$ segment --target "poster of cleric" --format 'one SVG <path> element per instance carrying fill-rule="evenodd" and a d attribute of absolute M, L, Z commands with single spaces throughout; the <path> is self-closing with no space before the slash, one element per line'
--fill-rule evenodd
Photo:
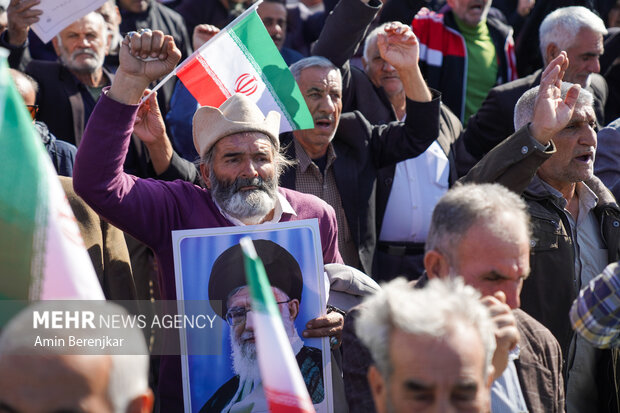
<path fill-rule="evenodd" d="M 210 300 L 208 304 L 218 317 L 215 323 L 221 323 L 223 334 L 214 336 L 213 340 L 221 340 L 221 351 L 209 356 L 194 350 L 206 338 L 190 329 L 181 332 L 183 386 L 185 411 L 194 413 L 217 412 L 268 412 L 256 351 L 254 330 L 251 314 L 251 298 L 245 275 L 240 239 L 248 235 L 252 240 L 257 253 L 263 262 L 288 337 L 310 397 L 317 413 L 334 411 L 330 392 L 324 390 L 332 386 L 329 343 L 326 338 L 302 338 L 302 333 L 308 321 L 325 313 L 328 285 L 324 280 L 323 261 L 317 220 L 302 220 L 282 223 L 180 231 L 173 231 L 173 243 L 179 313 L 186 314 L 193 300 Z"/>

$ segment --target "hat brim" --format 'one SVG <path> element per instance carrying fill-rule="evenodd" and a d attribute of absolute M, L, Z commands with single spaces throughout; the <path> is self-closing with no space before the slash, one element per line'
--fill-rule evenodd
<path fill-rule="evenodd" d="M 219 108 L 205 106 L 198 109 L 195 113 L 193 119 L 193 135 L 194 145 L 201 158 L 222 138 L 232 135 L 245 132 L 258 132 L 267 136 L 272 142 L 275 148 L 279 150 L 280 114 L 275 111 L 270 111 L 263 122 L 240 122 L 231 120 L 226 117 Z"/>

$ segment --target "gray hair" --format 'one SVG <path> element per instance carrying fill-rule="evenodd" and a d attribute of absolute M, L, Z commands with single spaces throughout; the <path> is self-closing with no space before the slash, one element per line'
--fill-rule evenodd
<path fill-rule="evenodd" d="M 528 242 L 531 236 L 530 219 L 526 204 L 520 196 L 497 183 L 489 184 L 469 184 L 455 186 L 442 196 L 433 211 L 430 227 L 425 246 L 426 251 L 435 250 L 442 253 L 453 267 L 457 265 L 456 252 L 461 241 L 472 226 L 482 226 L 503 239 L 518 242 L 524 233 Z M 508 216 L 511 224 L 505 225 Z"/>
<path fill-rule="evenodd" d="M 530 89 L 523 94 L 515 105 L 514 114 L 514 125 L 516 131 L 531 121 L 534 114 L 534 108 L 539 89 L 539 85 Z M 593 106 L 593 94 L 586 89 L 581 88 L 577 101 L 575 109 L 585 106 Z M 572 83 L 563 81 L 561 85 L 561 95 L 562 99 L 565 99 L 567 92 L 574 84 Z"/>
<path fill-rule="evenodd" d="M 539 43 L 542 57 L 545 61 L 546 50 L 549 44 L 553 43 L 561 50 L 567 50 L 574 42 L 577 35 L 582 28 L 586 28 L 604 36 L 608 33 L 604 23 L 601 18 L 585 7 L 579 6 L 571 6 L 557 9 L 545 17 L 540 26 L 539 31 Z M 549 62 L 544 61 L 545 65 Z"/>
<path fill-rule="evenodd" d="M 324 57 L 318 56 L 312 56 L 310 57 L 304 58 L 296 62 L 289 67 L 292 74 L 296 80 L 299 80 L 301 74 L 303 70 L 310 68 L 316 67 L 328 69 L 337 71 L 339 75 L 341 75 L 340 71 L 331 61 Z"/>
<path fill-rule="evenodd" d="M 385 27 L 394 22 L 387 22 L 378 26 L 369 33 L 368 34 L 365 40 L 363 51 L 363 58 L 369 63 L 369 52 L 371 45 L 376 44 L 378 34 L 384 32 Z"/>
<path fill-rule="evenodd" d="M 360 309 L 360 314 L 355 323 L 356 334 L 372 355 L 375 365 L 384 378 L 390 377 L 392 371 L 389 349 L 390 336 L 393 330 L 399 330 L 408 334 L 438 338 L 444 337 L 454 331 L 460 326 L 470 326 L 476 330 L 484 347 L 485 364 L 483 375 L 487 378 L 496 346 L 493 323 L 488 310 L 480 301 L 481 294 L 472 287 L 465 285 L 461 277 L 446 279 L 433 279 L 423 288 L 416 289 L 411 287 L 405 279 L 401 277 L 384 284 L 382 290 L 365 300 Z"/>
<path fill-rule="evenodd" d="M 118 351 L 125 354 L 114 354 L 114 348 L 107 355 L 97 348 L 83 348 L 79 350 L 73 350 L 64 346 L 54 346 L 32 347 L 38 336 L 41 340 L 52 339 L 60 339 L 68 343 L 69 335 L 76 335 L 76 330 L 69 328 L 56 329 L 52 328 L 33 329 L 33 323 L 34 311 L 81 311 L 87 309 L 94 309 L 98 315 L 127 317 L 129 313 L 122 307 L 117 304 L 105 301 L 92 301 L 85 305 L 79 301 L 40 301 L 31 304 L 15 316 L 5 327 L 0 335 L 0 358 L 15 355 L 40 355 L 45 357 L 81 354 L 86 354 L 90 357 L 111 357 L 111 365 L 107 390 L 108 398 L 116 413 L 125 413 L 131 401 L 148 390 L 149 355 L 144 336 L 140 329 L 123 329 L 121 335 L 129 345 L 128 349 Z M 112 331 L 113 327 L 107 329 L 102 326 L 101 328 L 80 328 L 78 338 L 91 339 L 99 339 L 107 334 L 112 337 L 119 337 L 119 329 Z"/>

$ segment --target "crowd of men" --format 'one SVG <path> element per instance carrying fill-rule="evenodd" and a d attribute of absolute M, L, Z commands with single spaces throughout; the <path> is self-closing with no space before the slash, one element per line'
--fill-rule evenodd
<path fill-rule="evenodd" d="M 339 270 L 358 281 L 332 292 L 368 299 L 356 306 L 331 310 L 309 322 L 300 335 L 294 326 L 301 299 L 299 263 L 277 244 L 258 245 L 259 255 L 279 257 L 267 271 L 293 348 L 318 378 L 323 366 L 311 347 L 304 345 L 300 337 L 329 337 L 336 366 L 331 388 L 319 378 L 306 383 L 313 402 L 329 394 L 336 412 L 407 412 L 418 411 L 620 413 L 620 205 L 620 25 L 618 1 L 367 0 L 311 1 L 264 0 L 256 10 L 296 81 L 314 122 L 314 128 L 281 133 L 279 113 L 263 113 L 251 99 L 238 92 L 217 108 L 200 105 L 180 81 L 172 80 L 143 102 L 145 93 L 249 6 L 250 1 L 111 0 L 64 28 L 49 44 L 43 44 L 30 29 L 41 17 L 40 0 L 0 0 L 0 47 L 7 48 L 11 76 L 61 179 L 107 299 L 176 299 L 172 237 L 173 230 L 238 226 L 317 219 L 326 277 Z M 177 357 L 161 357 L 148 370 L 146 358 L 24 354 L 25 317 L 17 316 L 0 336 L 0 411 L 184 412 L 181 367 Z M 230 324 L 233 359 L 251 359 L 213 397 L 203 400 L 201 412 L 267 411 L 266 404 L 247 402 L 263 390 L 255 356 L 241 336 L 254 334 L 247 287 L 241 272 L 239 247 L 232 247 L 215 262 L 233 275 L 209 279 L 209 294 L 225 303 L 219 316 Z"/>

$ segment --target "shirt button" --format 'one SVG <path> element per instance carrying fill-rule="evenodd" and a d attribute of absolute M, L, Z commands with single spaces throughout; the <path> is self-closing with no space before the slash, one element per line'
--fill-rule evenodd
<path fill-rule="evenodd" d="M 530 149 L 526 146 L 523 146 L 521 149 L 521 153 L 523 154 L 527 154 L 529 150 Z"/>
<path fill-rule="evenodd" d="M 616 221 L 614 221 L 612 225 L 614 225 L 612 226 L 616 228 L 620 227 L 620 222 Z"/>
<path fill-rule="evenodd" d="M 530 243 L 530 245 L 532 248 L 536 246 L 536 242 L 535 240 L 531 240 Z"/>

